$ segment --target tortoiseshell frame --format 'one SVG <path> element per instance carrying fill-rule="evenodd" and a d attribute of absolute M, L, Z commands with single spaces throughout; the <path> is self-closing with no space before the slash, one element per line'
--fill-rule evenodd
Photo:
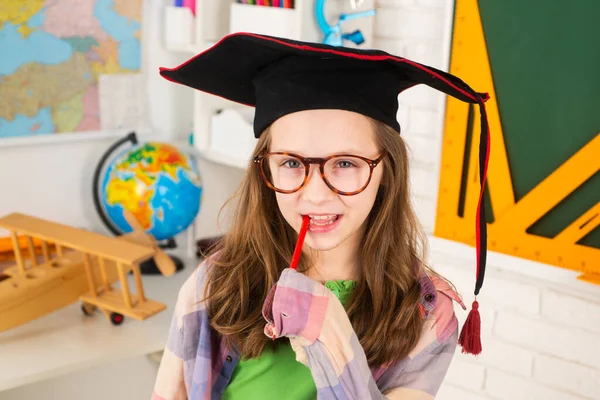
<path fill-rule="evenodd" d="M 261 154 L 255 157 L 253 161 L 259 168 L 262 179 L 268 187 L 277 192 L 287 194 L 293 193 L 303 188 L 307 184 L 311 164 L 318 164 L 321 177 L 328 187 L 337 194 L 349 196 L 361 193 L 369 184 L 372 177 L 373 170 L 381 161 L 385 157 L 386 153 L 381 154 L 377 159 L 371 159 L 357 155 L 351 154 L 337 154 L 324 158 L 307 158 L 293 153 L 283 152 L 271 152 Z M 324 170 L 324 166 L 326 162 L 333 158 L 345 156 L 348 157 L 355 157 L 364 160 L 369 165 L 370 169 L 369 177 L 364 186 L 356 191 L 350 192 L 344 192 L 337 189 L 329 183 L 325 176 Z M 301 185 L 297 188 L 293 190 L 282 190 L 275 187 L 270 183 L 268 177 L 264 174 L 263 162 L 268 155 L 283 155 L 293 157 L 299 160 L 304 164 L 305 170 L 305 176 Z"/>

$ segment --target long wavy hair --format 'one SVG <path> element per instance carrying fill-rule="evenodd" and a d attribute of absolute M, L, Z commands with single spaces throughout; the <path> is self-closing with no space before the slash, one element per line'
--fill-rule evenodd
<path fill-rule="evenodd" d="M 409 157 L 407 145 L 397 131 L 383 123 L 370 119 L 378 149 L 386 149 L 388 154 L 383 160 L 383 174 L 381 184 L 367 222 L 363 240 L 359 252 L 360 277 L 346 307 L 347 313 L 371 366 L 387 365 L 403 359 L 415 347 L 422 332 L 424 320 L 419 308 L 421 289 L 418 277 L 427 268 L 424 262 L 426 239 L 412 206 L 409 183 Z M 251 161 L 247 172 L 237 192 L 223 207 L 236 199 L 229 232 L 204 255 L 209 258 L 219 252 L 210 262 L 204 294 L 211 326 L 226 339 L 226 343 L 239 351 L 243 359 L 258 357 L 266 345 L 277 347 L 277 341 L 273 341 L 264 334 L 265 321 L 261 312 L 264 300 L 284 269 L 289 266 L 298 235 L 288 224 L 280 213 L 274 192 L 263 183 L 258 169 Z M 258 140 L 252 158 L 270 147 L 271 138 L 268 127 Z M 303 254 L 297 267 L 300 272 L 308 270 L 312 260 Z"/>

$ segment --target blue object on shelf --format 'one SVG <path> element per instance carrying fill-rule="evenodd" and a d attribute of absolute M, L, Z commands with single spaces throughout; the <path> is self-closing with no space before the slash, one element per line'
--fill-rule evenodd
<path fill-rule="evenodd" d="M 326 44 L 336 46 L 344 46 L 344 40 L 350 41 L 358 45 L 362 44 L 365 40 L 360 30 L 348 33 L 342 32 L 342 24 L 347 21 L 354 19 L 363 18 L 375 15 L 376 12 L 373 9 L 349 14 L 341 13 L 335 25 L 329 25 L 325 17 L 325 0 L 316 0 L 315 5 L 315 12 L 318 25 L 324 35 L 323 43 Z"/>

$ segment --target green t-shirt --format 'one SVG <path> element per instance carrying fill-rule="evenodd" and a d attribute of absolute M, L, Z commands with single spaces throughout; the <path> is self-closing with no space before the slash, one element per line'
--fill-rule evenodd
<path fill-rule="evenodd" d="M 281 338 L 281 343 L 275 352 L 267 346 L 258 358 L 239 361 L 234 370 L 229 384 L 223 394 L 222 399 L 227 400 L 245 399 L 244 400 L 284 399 L 296 400 L 316 398 L 316 387 L 309 368 L 296 360 L 296 356 L 287 338 Z M 349 280 L 325 281 L 325 286 L 332 291 L 345 307 L 356 282 Z"/>

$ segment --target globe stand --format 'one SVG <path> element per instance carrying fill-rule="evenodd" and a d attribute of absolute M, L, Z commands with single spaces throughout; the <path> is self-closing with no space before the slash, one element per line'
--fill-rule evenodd
<path fill-rule="evenodd" d="M 157 275 L 161 274 L 161 273 L 156 264 L 153 258 L 148 260 L 140 263 L 140 270 L 141 274 L 146 275 Z M 182 270 L 185 266 L 182 260 L 178 256 L 169 255 L 175 264 L 176 268 L 176 272 Z"/>

